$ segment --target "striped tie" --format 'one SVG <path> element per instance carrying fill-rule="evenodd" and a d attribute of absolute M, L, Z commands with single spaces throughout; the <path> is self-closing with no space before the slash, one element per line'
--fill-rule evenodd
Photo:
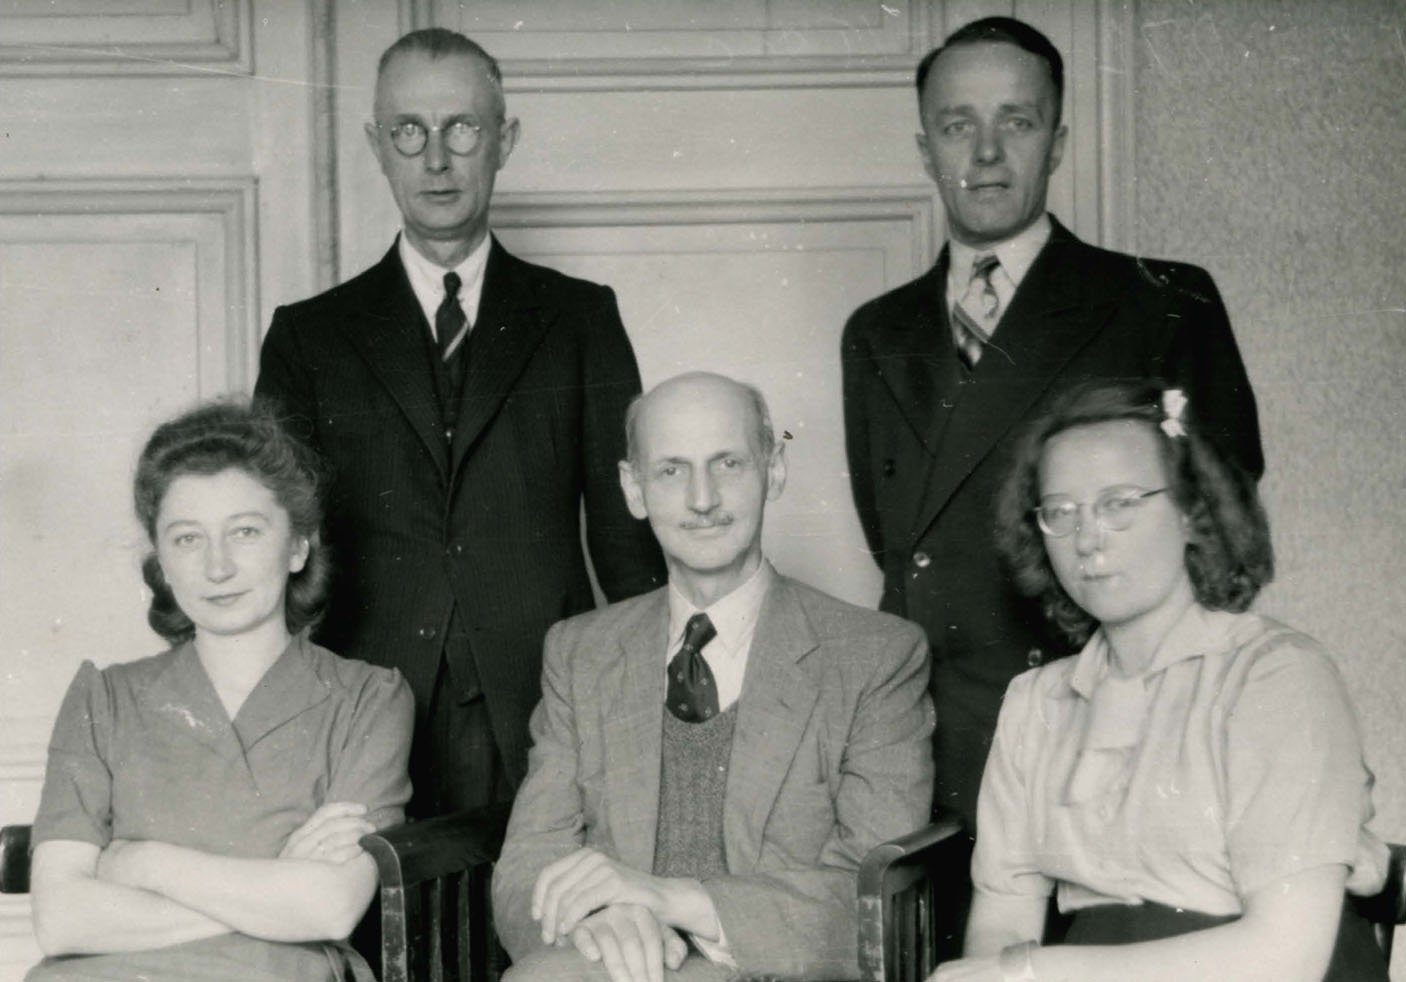
<path fill-rule="evenodd" d="M 445 296 L 435 315 L 435 332 L 441 359 L 448 361 L 457 349 L 467 333 L 468 320 L 458 300 L 458 294 L 461 284 L 461 278 L 453 271 L 445 273 L 443 280 Z"/>
<path fill-rule="evenodd" d="M 971 276 L 967 290 L 952 310 L 951 327 L 954 343 L 959 356 L 969 370 L 974 369 L 982 355 L 984 346 L 992 344 L 990 335 L 999 319 L 1000 300 L 991 278 L 994 271 L 1001 264 L 993 254 L 981 255 L 974 261 Z"/>

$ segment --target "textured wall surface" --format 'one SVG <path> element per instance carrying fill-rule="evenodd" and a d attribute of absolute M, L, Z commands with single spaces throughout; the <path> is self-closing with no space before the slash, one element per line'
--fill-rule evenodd
<path fill-rule="evenodd" d="M 1406 841 L 1406 508 L 1406 5 L 1396 0 L 1139 0 L 1137 7 L 1136 244 L 1143 253 L 1193 261 L 1211 269 L 1227 302 L 1260 403 L 1269 466 L 1263 489 L 1275 538 L 1280 573 L 1257 607 L 1317 637 L 1336 655 L 1363 720 L 1369 762 L 1377 774 L 1378 829 L 1392 840 Z"/>

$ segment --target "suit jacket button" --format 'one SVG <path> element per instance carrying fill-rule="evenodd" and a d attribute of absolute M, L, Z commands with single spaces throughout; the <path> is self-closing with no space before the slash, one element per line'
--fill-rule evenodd
<path fill-rule="evenodd" d="M 926 569 L 931 565 L 932 559 L 930 555 L 925 552 L 919 551 L 914 553 L 913 558 L 913 562 L 915 566 L 921 569 Z"/>
<path fill-rule="evenodd" d="M 434 627 L 421 627 L 418 632 L 419 637 L 426 640 L 431 640 L 435 637 L 437 632 Z"/>
<path fill-rule="evenodd" d="M 1037 648 L 1031 648 L 1027 654 L 1027 663 L 1031 668 L 1041 666 L 1043 659 L 1043 655 L 1041 649 Z"/>
<path fill-rule="evenodd" d="M 884 459 L 882 466 L 882 472 L 884 476 L 889 477 L 893 476 L 896 470 L 895 460 L 891 459 Z"/>

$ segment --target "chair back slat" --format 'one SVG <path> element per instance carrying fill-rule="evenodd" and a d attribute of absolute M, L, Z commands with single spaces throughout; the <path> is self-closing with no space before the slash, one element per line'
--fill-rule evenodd
<path fill-rule="evenodd" d="M 430 982 L 446 982 L 444 967 L 444 933 L 446 928 L 444 914 L 445 895 L 452 892 L 445 889 L 445 877 L 437 877 L 426 882 L 426 894 L 424 905 L 428 921 L 426 925 L 426 934 L 428 970 L 427 975 Z M 452 918 L 448 924 L 453 925 Z"/>

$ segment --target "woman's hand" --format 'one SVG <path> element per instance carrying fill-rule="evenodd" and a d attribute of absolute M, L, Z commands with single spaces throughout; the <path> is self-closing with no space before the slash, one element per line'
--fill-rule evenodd
<path fill-rule="evenodd" d="M 993 955 L 958 959 L 941 964 L 927 982 L 1002 982 L 1002 975 L 999 965 L 999 956 Z"/>
<path fill-rule="evenodd" d="M 338 864 L 344 863 L 363 854 L 359 841 L 361 837 L 375 831 L 375 826 L 364 818 L 367 810 L 364 805 L 352 802 L 329 802 L 320 807 L 297 829 L 289 837 L 279 853 L 279 859 L 303 859 Z"/>

